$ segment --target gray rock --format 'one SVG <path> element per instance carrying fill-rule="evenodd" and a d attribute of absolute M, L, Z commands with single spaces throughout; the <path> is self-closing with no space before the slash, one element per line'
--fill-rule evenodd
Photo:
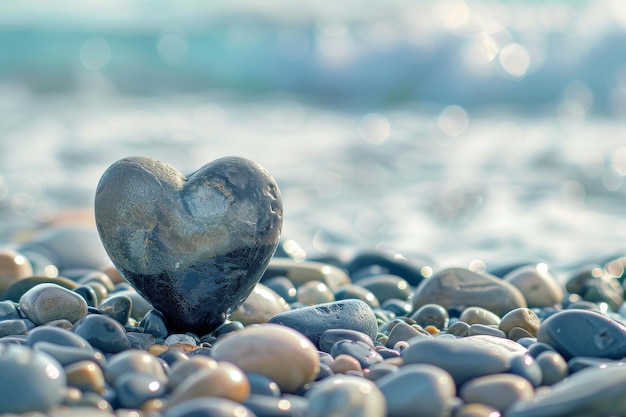
<path fill-rule="evenodd" d="M 163 417 L 182 417 L 199 416 L 222 417 L 257 417 L 254 413 L 244 406 L 228 399 L 214 397 L 210 398 L 198 398 L 189 400 L 177 405 L 167 408 L 162 414 Z"/>
<path fill-rule="evenodd" d="M 126 373 L 117 378 L 115 382 L 115 386 L 119 403 L 122 408 L 138 409 L 148 400 L 161 397 L 166 393 L 166 385 L 156 377 L 144 374 Z"/>
<path fill-rule="evenodd" d="M 366 379 L 354 376 L 344 375 L 334 375 L 317 383 L 306 394 L 310 405 L 306 412 L 305 417 L 386 417 L 386 402 L 383 393 L 374 383 Z"/>
<path fill-rule="evenodd" d="M 185 176 L 168 164 L 146 157 L 129 157 L 114 163 L 103 175 L 96 190 L 95 207 L 96 224 L 103 244 L 113 262 L 123 275 L 153 306 L 164 314 L 169 327 L 174 331 L 191 331 L 197 334 L 205 334 L 216 328 L 243 303 L 263 274 L 278 244 L 282 226 L 282 201 L 277 185 L 269 173 L 257 164 L 244 158 L 226 157 L 211 162 L 189 176 Z"/>
<path fill-rule="evenodd" d="M 87 315 L 87 302 L 78 294 L 74 292 L 55 284 L 47 283 L 43 283 L 33 287 L 24 294 L 20 299 L 19 303 L 22 313 L 30 320 L 37 325 L 41 325 L 54 320 L 65 319 L 74 323 Z"/>
<path fill-rule="evenodd" d="M 549 271 L 540 271 L 535 265 L 527 265 L 516 269 L 510 272 L 503 277 L 504 281 L 508 282 L 518 288 L 525 297 L 528 307 L 534 308 L 537 307 L 550 307 L 561 303 L 564 295 L 564 289 L 555 277 Z"/>
<path fill-rule="evenodd" d="M 380 304 L 389 299 L 397 299 L 406 300 L 412 295 L 412 289 L 409 283 L 402 278 L 394 275 L 386 274 L 380 274 L 359 279 L 357 284 L 371 291 L 377 298 Z"/>

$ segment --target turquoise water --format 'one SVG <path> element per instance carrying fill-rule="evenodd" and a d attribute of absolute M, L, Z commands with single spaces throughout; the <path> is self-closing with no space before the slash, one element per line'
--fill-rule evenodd
<path fill-rule="evenodd" d="M 260 8 L 256 2 L 110 2 L 57 2 L 54 6 L 28 1 L 0 5 L 0 243 L 9 244 L 26 229 L 40 229 L 66 208 L 91 206 L 98 178 L 111 163 L 124 156 L 140 154 L 158 158 L 190 173 L 212 159 L 226 155 L 244 155 L 264 165 L 277 179 L 283 194 L 285 210 L 284 240 L 301 246 L 309 256 L 381 245 L 412 253 L 426 254 L 443 264 L 466 265 L 477 258 L 490 263 L 525 260 L 566 267 L 624 252 L 626 147 L 626 3 L 619 1 L 571 2 L 442 1 L 356 3 L 316 2 L 314 7 L 273 1 Z"/>

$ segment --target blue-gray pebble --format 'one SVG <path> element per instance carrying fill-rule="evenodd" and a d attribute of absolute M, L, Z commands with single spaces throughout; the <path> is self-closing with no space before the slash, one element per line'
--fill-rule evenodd
<path fill-rule="evenodd" d="M 78 321 L 74 326 L 74 332 L 88 341 L 91 346 L 104 352 L 109 353 L 117 353 L 125 350 L 130 349 L 131 345 L 124 328 L 120 323 L 115 320 L 103 315 L 90 315 Z"/>

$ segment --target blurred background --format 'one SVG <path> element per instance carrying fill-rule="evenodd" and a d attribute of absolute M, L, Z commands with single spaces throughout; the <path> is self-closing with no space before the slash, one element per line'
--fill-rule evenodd
<path fill-rule="evenodd" d="M 626 188 L 626 2 L 619 0 L 506 1 L 502 0 L 337 1 L 321 0 L 315 2 L 255 1 L 60 0 L 55 2 L 25 1 L 0 3 L 0 244 L 27 239 L 30 232 L 69 216 L 90 215 L 97 181 L 110 164 L 128 155 L 145 155 L 167 162 L 188 174 L 215 158 L 228 155 L 247 156 L 270 170 L 281 188 L 285 210 L 283 245 L 299 259 L 378 245 L 433 258 L 444 265 L 523 260 L 571 265 L 624 252 Z"/>

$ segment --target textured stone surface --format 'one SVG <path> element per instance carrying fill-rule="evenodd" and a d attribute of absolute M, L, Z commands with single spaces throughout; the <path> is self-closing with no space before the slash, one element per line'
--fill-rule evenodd
<path fill-rule="evenodd" d="M 244 302 L 260 278 L 277 246 L 282 226 L 282 201 L 277 185 L 269 173 L 254 162 L 239 157 L 227 157 L 213 161 L 187 177 L 168 164 L 147 157 L 129 157 L 116 162 L 104 173 L 97 187 L 95 202 L 96 222 L 101 239 L 111 259 L 124 276 L 153 306 L 164 314 L 171 330 L 188 331 L 204 334 L 217 327 Z"/>

